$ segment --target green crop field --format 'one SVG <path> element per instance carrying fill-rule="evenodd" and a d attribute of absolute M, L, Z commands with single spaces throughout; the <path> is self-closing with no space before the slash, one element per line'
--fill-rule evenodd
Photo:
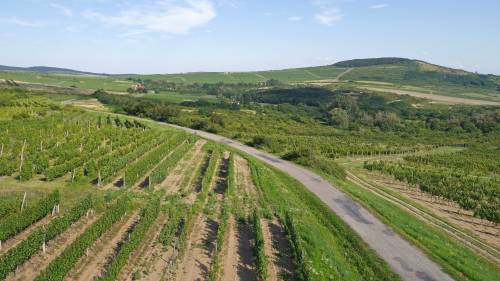
<path fill-rule="evenodd" d="M 358 94 L 351 89 L 348 95 L 343 87 L 333 90 L 300 87 L 294 88 L 262 90 L 255 92 L 245 90 L 233 95 L 223 94 L 218 103 L 163 104 L 170 114 L 162 116 L 138 112 L 137 107 L 147 111 L 154 108 L 146 97 L 138 98 L 112 96 L 102 93 L 96 96 L 98 100 L 120 112 L 132 115 L 140 115 L 226 136 L 267 151 L 323 174 L 343 190 L 358 200 L 398 232 L 423 250 L 458 280 L 488 280 L 499 273 L 497 264 L 483 257 L 493 252 L 493 259 L 498 258 L 495 233 L 498 227 L 497 214 L 500 207 L 498 203 L 498 171 L 499 128 L 496 107 L 456 106 L 451 107 L 413 98 L 387 94 L 369 93 Z M 436 229 L 401 205 L 395 205 L 359 187 L 359 183 L 350 181 L 343 163 L 356 158 L 365 159 L 356 165 L 356 173 L 376 167 L 381 160 L 388 163 L 380 168 L 402 182 L 410 182 L 411 195 L 418 190 L 431 198 L 440 198 L 429 212 L 430 216 L 440 218 L 446 227 Z M 448 233 L 450 225 L 456 232 L 465 233 L 479 225 L 489 226 L 486 233 L 476 231 L 464 237 L 465 241 L 475 241 L 490 246 L 468 248 L 460 246 L 463 242 Z M 457 215 L 445 216 L 437 211 L 437 203 L 455 206 Z M 403 198 L 407 204 L 415 204 L 411 198 Z M 459 222 L 465 219 L 473 221 L 468 225 Z M 391 165 L 386 159 L 402 161 Z M 456 258 L 448 259 L 451 254 Z M 420 157 L 414 155 L 428 155 Z"/>
<path fill-rule="evenodd" d="M 271 79 L 279 80 L 286 83 L 291 82 L 309 81 L 314 80 L 334 79 L 340 74 L 348 68 L 328 67 L 313 67 L 311 68 L 303 68 L 267 71 L 249 72 L 215 72 L 175 74 L 155 75 L 144 75 L 132 76 L 136 78 L 158 80 L 166 80 L 178 83 L 216 83 L 220 82 L 229 83 L 261 83 Z"/>
<path fill-rule="evenodd" d="M 63 87 L 74 87 L 84 89 L 104 89 L 110 91 L 125 92 L 133 83 L 117 77 L 93 76 L 62 74 L 47 74 L 31 72 L 16 72 L 0 71 L 0 79 L 20 81 L 32 83 L 37 83 Z"/>
<path fill-rule="evenodd" d="M 9 279 L 21 276 L 34 280 L 61 280 L 86 275 L 106 280 L 147 279 L 149 275 L 164 278 L 182 278 L 186 276 L 204 276 L 204 272 L 191 265 L 194 259 L 203 259 L 211 280 L 225 280 L 228 275 L 241 273 L 223 270 L 232 260 L 225 260 L 223 252 L 234 250 L 234 256 L 253 256 L 248 273 L 260 281 L 286 276 L 300 280 L 329 280 L 333 276 L 345 280 L 399 280 L 398 276 L 343 222 L 323 205 L 320 200 L 287 175 L 239 152 L 183 132 L 136 118 L 105 113 L 90 112 L 61 103 L 61 98 L 50 99 L 51 94 L 36 94 L 15 90 L 1 90 L 0 106 L 3 117 L 0 121 L 0 242 L 0 279 Z M 241 234 L 249 237 L 237 252 L 229 243 Z M 269 235 L 272 231 L 285 243 L 276 248 Z M 171 266 L 148 267 L 165 259 L 170 260 Z M 199 239 L 206 239 L 206 251 L 200 251 L 197 245 Z M 279 252 L 285 264 L 273 258 L 271 250 Z M 284 206 L 282 198 L 283 191 L 288 195 L 288 203 Z M 307 211 L 296 211 L 306 205 Z M 172 256 L 173 248 L 178 255 Z"/>
<path fill-rule="evenodd" d="M 14 72 L 4 71 L 0 72 L 0 79 L 5 79 L 35 83 L 39 83 L 63 87 L 73 87 L 92 90 L 103 89 L 108 91 L 125 92 L 136 83 L 132 80 L 141 81 L 166 81 L 178 84 L 208 83 L 210 84 L 223 83 L 230 84 L 247 83 L 259 85 L 271 80 L 276 80 L 282 83 L 314 83 L 331 84 L 339 81 L 348 82 L 357 86 L 378 86 L 382 92 L 385 89 L 407 90 L 422 93 L 430 93 L 447 96 L 490 101 L 500 101 L 500 78 L 493 75 L 484 75 L 447 68 L 419 61 L 401 59 L 395 61 L 358 60 L 353 64 L 348 61 L 326 66 L 251 72 L 205 72 L 170 74 L 140 75 L 97 76 L 58 74 L 44 74 L 32 72 Z"/>

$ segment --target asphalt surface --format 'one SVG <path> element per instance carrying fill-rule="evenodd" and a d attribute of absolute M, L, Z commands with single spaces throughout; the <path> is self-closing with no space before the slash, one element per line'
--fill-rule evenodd
<path fill-rule="evenodd" d="M 444 272 L 440 266 L 435 263 L 420 250 L 402 238 L 389 227 L 383 223 L 359 204 L 333 186 L 320 176 L 297 165 L 283 160 L 273 155 L 255 149 L 225 137 L 174 125 L 170 126 L 195 134 L 204 138 L 225 144 L 245 152 L 287 173 L 299 181 L 324 202 L 341 218 L 382 258 L 388 263 L 393 270 L 401 276 L 403 280 L 412 281 L 449 281 L 454 280 Z"/>

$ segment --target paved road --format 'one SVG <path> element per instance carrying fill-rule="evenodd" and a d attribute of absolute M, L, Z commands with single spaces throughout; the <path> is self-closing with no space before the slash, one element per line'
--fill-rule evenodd
<path fill-rule="evenodd" d="M 318 196 L 323 201 L 355 231 L 371 247 L 390 265 L 392 269 L 400 275 L 404 280 L 411 281 L 450 281 L 454 280 L 444 272 L 437 264 L 432 261 L 421 251 L 402 238 L 390 228 L 384 224 L 360 205 L 344 194 L 332 186 L 328 181 L 317 175 L 299 166 L 281 159 L 275 156 L 255 149 L 224 137 L 200 131 L 190 129 L 173 125 L 169 125 L 200 136 L 204 138 L 223 143 L 245 152 L 277 168 L 286 172 L 304 184 L 307 188 Z"/>

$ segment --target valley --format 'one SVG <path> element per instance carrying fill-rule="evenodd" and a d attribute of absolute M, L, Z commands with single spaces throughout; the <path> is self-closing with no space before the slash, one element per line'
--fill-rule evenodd
<path fill-rule="evenodd" d="M 129 85 L 142 85 L 148 90 L 140 92 L 117 86 L 118 77 L 75 75 L 84 82 L 75 91 L 61 88 L 69 74 L 40 73 L 33 81 L 34 72 L 0 72 L 0 78 L 9 79 L 0 90 L 0 280 L 333 280 L 495 280 L 499 273 L 499 199 L 498 158 L 500 122 L 492 79 L 415 61 L 388 61 L 394 65 L 368 61 L 346 61 L 334 66 L 266 72 L 221 74 L 213 73 L 120 77 Z M 436 74 L 423 73 L 442 84 L 424 85 L 409 76 L 416 68 L 461 76 L 458 84 Z M 408 94 L 407 89 L 431 90 L 437 97 L 425 97 Z M 26 86 L 18 78 L 41 86 Z M 448 91 L 455 87 L 462 89 L 451 96 Z M 472 90 L 477 100 L 466 99 Z M 477 80 L 485 85 L 474 87 Z"/>

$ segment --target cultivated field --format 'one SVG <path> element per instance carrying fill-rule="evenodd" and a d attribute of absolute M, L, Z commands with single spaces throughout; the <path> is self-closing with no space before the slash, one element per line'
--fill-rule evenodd
<path fill-rule="evenodd" d="M 331 276 L 344 280 L 399 280 L 398 276 L 360 240 L 355 233 L 331 213 L 325 213 L 323 205 L 294 180 L 259 161 L 225 147 L 176 130 L 134 119 L 101 113 L 88 112 L 65 105 L 56 104 L 40 96 L 31 96 L 16 91 L 2 93 L 10 101 L 2 104 L 5 113 L 0 124 L 0 198 L 0 242 L 0 279 L 11 280 L 302 280 L 329 280 Z"/>

